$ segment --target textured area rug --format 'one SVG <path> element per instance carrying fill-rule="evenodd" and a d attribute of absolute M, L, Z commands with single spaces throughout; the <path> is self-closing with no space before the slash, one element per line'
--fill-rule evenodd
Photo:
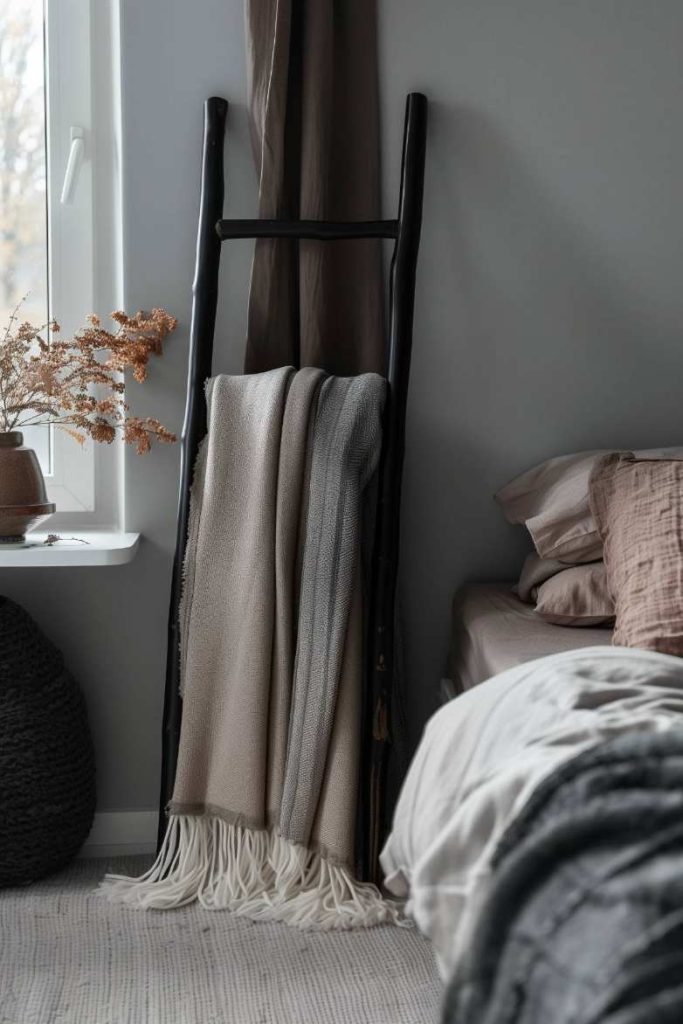
<path fill-rule="evenodd" d="M 138 873 L 146 868 L 149 858 L 76 861 L 67 871 L 27 888 L 0 890 L 0 1023 L 8 1024 L 372 1024 L 436 1024 L 442 993 L 429 943 L 414 929 L 386 926 L 346 933 L 303 933 L 278 923 L 254 923 L 226 912 L 209 913 L 195 905 L 162 913 L 143 913 L 109 903 L 92 892 L 105 872 Z"/>

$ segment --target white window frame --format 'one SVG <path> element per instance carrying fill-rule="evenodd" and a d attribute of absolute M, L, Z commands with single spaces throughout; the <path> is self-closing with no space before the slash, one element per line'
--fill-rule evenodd
<path fill-rule="evenodd" d="M 103 314 L 120 305 L 121 214 L 119 165 L 120 109 L 118 43 L 118 0 L 45 0 L 46 98 L 50 314 L 59 322 L 64 337 L 83 326 L 85 316 L 93 311 Z M 122 485 L 123 460 L 119 441 L 110 446 L 97 445 L 89 440 L 82 447 L 61 429 L 52 428 L 52 472 L 45 477 L 49 497 L 58 507 L 47 529 L 69 526 L 122 529 L 120 490 Z M 72 142 L 73 129 L 82 136 L 84 145 L 70 202 L 65 205 L 60 200 Z"/>

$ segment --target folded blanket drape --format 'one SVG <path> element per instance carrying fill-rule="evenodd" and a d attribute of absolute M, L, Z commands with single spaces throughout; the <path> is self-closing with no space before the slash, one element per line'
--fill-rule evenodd
<path fill-rule="evenodd" d="M 359 550 L 362 492 L 378 463 L 385 381 L 374 373 L 352 378 L 326 377 L 320 370 L 283 368 L 253 375 L 215 377 L 207 385 L 209 430 L 198 457 L 193 488 L 181 610 L 181 673 L 184 703 L 177 772 L 165 842 L 154 866 L 139 880 L 108 876 L 101 889 L 111 898 L 142 907 L 171 908 L 196 899 L 209 909 L 228 908 L 256 919 L 281 920 L 304 927 L 338 928 L 374 924 L 396 916 L 374 887 L 357 883 L 352 875 L 361 692 L 362 614 Z"/>
<path fill-rule="evenodd" d="M 497 847 L 493 885 L 480 915 L 472 942 L 449 987 L 443 1017 L 444 1024 L 660 1024 L 683 1020 L 683 728 L 677 726 L 661 733 L 632 733 L 599 743 L 559 768 L 541 784 Z"/>

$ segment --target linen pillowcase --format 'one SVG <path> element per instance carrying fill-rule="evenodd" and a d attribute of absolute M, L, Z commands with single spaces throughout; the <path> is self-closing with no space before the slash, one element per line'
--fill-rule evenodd
<path fill-rule="evenodd" d="M 517 592 L 521 600 L 534 605 L 537 613 L 547 622 L 559 625 L 584 627 L 613 624 L 615 614 L 614 605 L 608 587 L 604 562 L 600 561 L 569 567 L 558 560 L 542 559 L 534 552 L 526 557 L 517 587 Z"/>
<path fill-rule="evenodd" d="M 612 626 L 615 616 L 614 603 L 609 592 L 604 562 L 598 562 L 579 565 L 568 568 L 552 577 L 538 587 L 536 601 L 536 611 L 544 621 L 562 626 L 579 627 Z"/>
<path fill-rule="evenodd" d="M 602 558 L 602 543 L 589 504 L 589 481 L 595 465 L 610 452 L 596 450 L 561 456 L 546 461 L 515 478 L 494 496 L 509 523 L 526 524 L 537 552 L 542 558 L 559 560 L 565 563 L 574 564 L 595 561 Z M 638 457 L 652 459 L 683 458 L 683 448 L 643 450 L 637 453 Z"/>
<path fill-rule="evenodd" d="M 519 581 L 515 589 L 520 599 L 526 603 L 535 604 L 539 587 L 552 577 L 567 569 L 567 565 L 555 559 L 543 559 L 536 552 L 532 552 L 527 555 L 522 568 Z"/>
<path fill-rule="evenodd" d="M 526 525 L 538 554 L 545 559 L 555 559 L 570 563 L 593 561 L 602 557 L 602 548 L 595 524 L 590 513 L 588 498 L 590 473 L 605 452 L 604 450 L 579 453 L 552 458 L 522 474 L 503 487 L 495 496 L 508 522 Z"/>
<path fill-rule="evenodd" d="M 615 601 L 616 621 L 613 643 L 620 646 L 636 647 L 683 656 L 683 463 L 680 459 L 658 460 L 640 458 L 633 454 L 612 454 L 600 460 L 593 471 L 590 482 L 590 504 L 604 547 L 608 586 Z"/>

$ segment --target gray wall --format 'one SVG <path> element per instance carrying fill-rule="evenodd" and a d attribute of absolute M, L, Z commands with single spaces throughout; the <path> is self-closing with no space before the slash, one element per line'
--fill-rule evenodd
<path fill-rule="evenodd" d="M 588 447 L 682 443 L 680 385 L 683 368 L 683 215 L 680 198 L 683 175 L 683 76 L 677 50 L 683 28 L 683 7 L 673 0 L 573 0 L 448 0 L 382 0 L 381 21 L 386 213 L 394 211 L 404 96 L 411 87 L 425 90 L 431 101 L 424 230 L 419 275 L 405 483 L 402 565 L 411 720 L 415 734 L 432 704 L 446 649 L 450 595 L 465 578 L 510 577 L 517 569 L 525 541 L 502 522 L 490 494 L 511 475 L 546 455 Z M 129 308 L 160 303 L 179 315 L 181 326 L 145 387 L 145 410 L 180 428 L 196 220 L 202 100 L 214 91 L 234 100 L 228 127 L 228 211 L 238 216 L 256 212 L 245 112 L 242 3 L 235 0 L 123 0 L 124 79 L 125 289 Z M 144 460 L 126 456 L 128 526 L 146 536 L 139 557 L 128 568 L 3 572 L 1 590 L 24 602 L 64 649 L 87 694 L 98 749 L 100 809 L 147 808 L 156 803 L 167 603 L 176 498 L 177 450 L 162 447 Z M 250 244 L 233 242 L 224 263 L 217 369 L 238 370 L 242 354 Z"/>

